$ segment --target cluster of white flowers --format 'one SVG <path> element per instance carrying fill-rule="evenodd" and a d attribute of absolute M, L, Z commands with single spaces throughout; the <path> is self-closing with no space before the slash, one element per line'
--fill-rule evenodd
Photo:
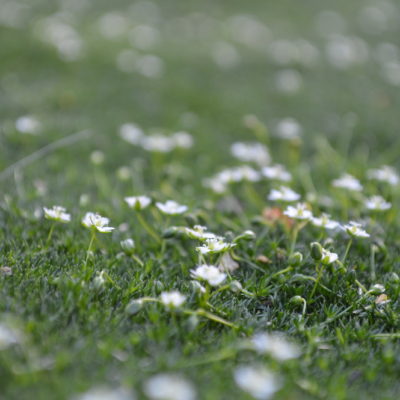
<path fill-rule="evenodd" d="M 188 133 L 183 131 L 179 131 L 169 135 L 158 133 L 147 135 L 144 132 L 138 125 L 131 123 L 127 123 L 122 125 L 121 126 L 119 132 L 121 138 L 131 144 L 142 147 L 146 151 L 153 152 L 168 153 L 178 148 L 185 149 L 190 149 L 193 145 L 193 137 Z"/>

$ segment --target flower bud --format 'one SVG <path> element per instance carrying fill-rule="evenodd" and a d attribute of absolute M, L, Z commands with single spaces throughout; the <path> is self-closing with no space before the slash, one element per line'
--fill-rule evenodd
<path fill-rule="evenodd" d="M 385 292 L 385 287 L 381 284 L 376 284 L 372 286 L 372 288 L 368 291 L 372 294 L 379 295 Z"/>
<path fill-rule="evenodd" d="M 235 293 L 241 292 L 243 288 L 240 282 L 236 280 L 235 280 L 230 283 L 230 290 Z"/>
<path fill-rule="evenodd" d="M 294 305 L 297 305 L 304 304 L 305 299 L 302 297 L 298 295 L 295 296 L 290 299 L 290 303 Z"/>
<path fill-rule="evenodd" d="M 398 274 L 397 273 L 393 272 L 390 277 L 391 282 L 395 283 L 399 283 L 400 282 L 400 278 Z"/>
<path fill-rule="evenodd" d="M 318 242 L 314 242 L 310 244 L 311 250 L 311 255 L 314 260 L 321 260 L 323 256 L 323 252 L 322 247 Z"/>
<path fill-rule="evenodd" d="M 143 305 L 143 301 L 140 299 L 135 299 L 128 303 L 128 304 L 125 309 L 125 312 L 130 315 L 133 315 L 139 312 Z"/>
<path fill-rule="evenodd" d="M 102 288 L 105 284 L 106 281 L 104 277 L 105 271 L 101 271 L 94 279 L 93 282 L 94 288 L 98 290 Z"/>
<path fill-rule="evenodd" d="M 302 263 L 303 259 L 303 255 L 299 252 L 295 252 L 290 256 L 288 261 L 289 265 L 290 266 L 294 266 L 292 267 L 298 266 Z"/>
<path fill-rule="evenodd" d="M 126 239 L 121 241 L 120 244 L 125 253 L 130 254 L 132 254 L 134 251 L 135 247 L 135 243 L 133 239 L 129 238 Z"/>

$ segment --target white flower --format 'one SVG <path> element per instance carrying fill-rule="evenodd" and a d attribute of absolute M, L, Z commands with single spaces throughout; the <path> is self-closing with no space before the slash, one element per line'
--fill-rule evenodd
<path fill-rule="evenodd" d="M 186 300 L 186 296 L 185 296 L 178 291 L 172 291 L 170 292 L 163 292 L 160 297 L 161 301 L 166 307 L 171 308 L 177 308 L 181 306 L 185 301 Z"/>
<path fill-rule="evenodd" d="M 276 180 L 284 182 L 288 182 L 292 180 L 292 175 L 287 171 L 283 165 L 277 164 L 272 166 L 263 167 L 261 173 L 262 171 L 263 176 L 269 179 Z"/>
<path fill-rule="evenodd" d="M 342 227 L 343 231 L 344 230 L 351 236 L 356 237 L 367 238 L 370 236 L 366 231 L 361 228 L 362 225 L 356 222 L 352 221 Z"/>
<path fill-rule="evenodd" d="M 297 193 L 293 191 L 293 190 L 285 186 L 282 186 L 278 189 L 272 189 L 269 195 L 268 196 L 268 200 L 273 201 L 281 201 L 290 202 L 297 201 L 299 200 L 301 196 Z"/>
<path fill-rule="evenodd" d="M 353 191 L 357 191 L 359 192 L 363 190 L 363 187 L 358 179 L 353 176 L 349 174 L 343 174 L 340 178 L 336 179 L 331 183 L 334 187 L 346 189 Z"/>
<path fill-rule="evenodd" d="M 184 228 L 185 233 L 192 239 L 203 240 L 212 239 L 216 239 L 217 237 L 214 233 L 208 232 L 206 232 L 208 228 L 200 225 L 196 225 L 192 228 Z"/>
<path fill-rule="evenodd" d="M 152 400 L 194 400 L 196 397 L 196 393 L 193 385 L 181 376 L 173 374 L 159 374 L 152 377 L 146 381 L 143 388 L 146 395 Z"/>
<path fill-rule="evenodd" d="M 182 132 L 177 132 L 173 134 L 171 138 L 173 141 L 176 147 L 181 148 L 188 149 L 192 147 L 193 145 L 193 137 L 189 133 L 181 131 Z"/>
<path fill-rule="evenodd" d="M 392 204 L 389 202 L 385 201 L 385 200 L 382 196 L 376 195 L 377 196 L 373 196 L 365 201 L 365 205 L 367 209 L 377 211 L 385 211 L 391 208 Z"/>
<path fill-rule="evenodd" d="M 261 179 L 260 177 L 260 173 L 253 168 L 249 166 L 245 165 L 238 167 L 233 171 L 236 176 L 236 181 L 241 181 L 243 180 L 253 182 L 257 182 Z"/>
<path fill-rule="evenodd" d="M 107 226 L 109 222 L 108 218 L 103 217 L 96 213 L 89 212 L 88 211 L 82 220 L 82 224 L 86 227 L 90 229 L 94 229 L 102 233 L 107 233 L 111 232 L 115 229 L 112 227 Z"/>
<path fill-rule="evenodd" d="M 212 286 L 217 286 L 223 282 L 226 278 L 226 274 L 219 271 L 219 269 L 214 266 L 206 265 L 201 265 L 196 268 L 196 270 L 191 270 L 191 276 L 194 278 L 201 279 L 206 281 Z"/>
<path fill-rule="evenodd" d="M 133 239 L 132 238 L 128 238 L 126 239 L 121 241 L 120 244 L 122 248 L 125 252 L 130 252 L 135 249 L 135 243 Z"/>
<path fill-rule="evenodd" d="M 131 123 L 122 124 L 119 130 L 120 137 L 129 143 L 136 145 L 140 145 L 142 140 L 144 136 L 144 134 L 141 128 L 135 124 Z"/>
<path fill-rule="evenodd" d="M 215 177 L 211 178 L 208 178 L 203 180 L 203 186 L 209 188 L 216 193 L 220 194 L 226 192 L 227 188 L 226 183 L 222 181 L 219 177 Z"/>
<path fill-rule="evenodd" d="M 150 205 L 151 201 L 150 197 L 144 196 L 132 196 L 130 197 L 125 197 L 124 199 L 126 203 L 127 203 L 129 207 L 137 210 L 141 210 L 144 209 Z"/>
<path fill-rule="evenodd" d="M 298 121 L 293 118 L 288 117 L 280 121 L 279 122 L 276 127 L 276 132 L 278 136 L 282 139 L 291 140 L 300 138 L 302 133 L 302 128 Z"/>
<path fill-rule="evenodd" d="M 169 215 L 177 215 L 185 213 L 188 209 L 188 207 L 184 205 L 180 205 L 180 204 L 172 200 L 169 200 L 164 203 L 158 202 L 156 204 L 157 208 L 163 213 Z"/>
<path fill-rule="evenodd" d="M 274 333 L 256 333 L 251 340 L 251 344 L 256 351 L 261 354 L 269 354 L 276 359 L 280 361 L 283 361 L 296 358 L 302 355 L 298 346 L 287 340 L 282 334 Z"/>
<path fill-rule="evenodd" d="M 237 244 L 231 243 L 227 243 L 222 240 L 224 239 L 218 238 L 209 238 L 211 239 L 206 239 L 206 243 L 199 247 L 196 247 L 197 252 L 198 251 L 202 254 L 214 254 L 224 252 L 235 246 Z"/>
<path fill-rule="evenodd" d="M 91 153 L 90 158 L 91 162 L 95 165 L 100 165 L 104 162 L 105 158 L 105 156 L 103 152 L 99 150 L 96 150 Z"/>
<path fill-rule="evenodd" d="M 377 169 L 371 169 L 367 171 L 367 177 L 372 180 L 376 180 L 378 181 L 385 182 L 393 186 L 397 185 L 399 183 L 400 179 L 395 169 L 389 166 L 382 166 L 381 168 Z"/>
<path fill-rule="evenodd" d="M 94 277 L 93 283 L 95 287 L 95 288 L 99 289 L 102 287 L 103 287 L 106 282 L 105 274 L 106 276 L 106 271 L 102 270 L 99 274 L 98 272 L 95 278 Z"/>
<path fill-rule="evenodd" d="M 311 223 L 315 226 L 324 228 L 328 230 L 333 230 L 339 227 L 340 226 L 339 222 L 330 219 L 330 215 L 326 214 L 323 214 L 319 217 L 314 217 L 311 219 Z"/>
<path fill-rule="evenodd" d="M 174 140 L 167 136 L 160 134 L 155 134 L 150 136 L 145 136 L 141 141 L 141 145 L 145 150 L 153 152 L 167 153 L 172 151 L 175 147 L 175 143 Z"/>
<path fill-rule="evenodd" d="M 239 268 L 239 264 L 234 260 L 228 252 L 227 252 L 225 253 L 224 253 L 220 260 L 218 267 L 220 271 L 225 272 L 232 272 Z"/>
<path fill-rule="evenodd" d="M 38 134 L 41 128 L 41 122 L 34 117 L 29 115 L 25 115 L 27 116 L 22 116 L 17 119 L 15 123 L 15 126 L 17 130 L 21 133 L 28 134 Z"/>
<path fill-rule="evenodd" d="M 5 323 L 0 323 L 0 351 L 5 349 L 16 344 L 18 344 L 22 342 L 23 341 L 23 337 L 21 332 L 15 327 L 8 323 L 4 322 Z"/>
<path fill-rule="evenodd" d="M 308 209 L 306 204 L 302 203 L 299 203 L 295 206 L 288 206 L 286 210 L 284 211 L 284 215 L 288 216 L 289 218 L 303 220 L 308 220 L 312 219 L 313 216 L 311 211 L 309 210 Z"/>
<path fill-rule="evenodd" d="M 65 208 L 60 206 L 54 206 L 50 209 L 49 209 L 45 207 L 43 208 L 44 214 L 46 219 L 52 220 L 64 223 L 68 223 L 71 219 L 71 215 L 67 213 Z"/>
<path fill-rule="evenodd" d="M 271 398 L 281 387 L 281 381 L 273 373 L 263 367 L 241 366 L 234 370 L 234 378 L 237 385 L 243 390 L 249 393 L 254 398 L 258 400 L 265 400 Z"/>
<path fill-rule="evenodd" d="M 136 398 L 133 393 L 129 390 L 121 387 L 117 388 L 112 388 L 104 387 L 98 386 L 100 387 L 95 387 L 84 393 L 72 399 L 77 400 L 133 400 Z"/>
<path fill-rule="evenodd" d="M 322 255 L 321 262 L 326 265 L 332 264 L 334 262 L 338 260 L 338 255 L 323 248 L 322 249 Z"/>
<path fill-rule="evenodd" d="M 237 142 L 231 145 L 231 154 L 236 158 L 244 162 L 254 162 L 260 165 L 267 165 L 270 161 L 270 156 L 267 147 L 260 143 L 256 142 L 245 143 L 241 142 Z"/>

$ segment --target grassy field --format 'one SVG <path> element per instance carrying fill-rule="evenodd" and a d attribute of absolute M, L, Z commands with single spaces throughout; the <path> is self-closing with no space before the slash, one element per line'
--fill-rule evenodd
<path fill-rule="evenodd" d="M 0 0 L 0 400 L 51 399 L 109 400 L 278 399 L 397 399 L 400 392 L 400 286 L 399 169 L 400 43 L 400 6 L 388 0 L 322 2 L 318 1 L 178 1 Z M 102 232 L 102 222 L 91 216 L 81 223 L 88 211 L 109 218 L 113 232 Z M 146 195 L 152 203 L 130 206 L 125 197 Z M 66 208 L 69 217 L 47 211 L 55 204 Z M 331 214 L 331 226 L 319 227 L 323 213 Z M 291 199 L 287 191 L 274 192 L 284 185 L 294 190 Z M 168 199 L 186 207 L 164 206 Z M 353 220 L 362 226 L 343 228 Z M 205 264 L 217 269 L 196 269 Z M 223 238 L 207 237 L 207 231 Z M 303 210 L 291 208 L 304 203 Z M 284 168 L 268 168 L 280 163 Z"/>

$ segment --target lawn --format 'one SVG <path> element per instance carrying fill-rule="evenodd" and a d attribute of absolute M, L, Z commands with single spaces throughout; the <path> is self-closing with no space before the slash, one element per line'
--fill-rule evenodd
<path fill-rule="evenodd" d="M 51 399 L 69 400 L 320 399 L 397 399 L 400 392 L 400 227 L 399 198 L 400 139 L 399 130 L 400 82 L 400 6 L 390 0 L 318 1 L 178 1 L 0 0 L 0 400 Z"/>

